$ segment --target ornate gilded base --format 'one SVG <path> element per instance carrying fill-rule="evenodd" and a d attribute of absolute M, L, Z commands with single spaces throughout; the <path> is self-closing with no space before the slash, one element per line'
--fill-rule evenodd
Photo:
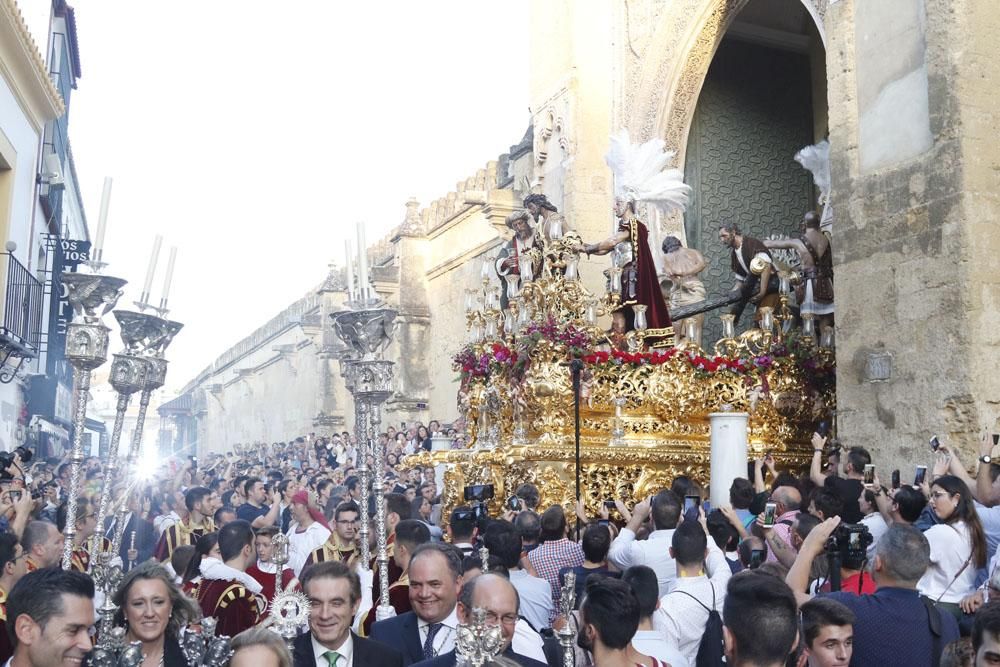
<path fill-rule="evenodd" d="M 463 488 L 475 484 L 494 484 L 495 496 L 489 507 L 491 516 L 498 517 L 502 514 L 502 503 L 523 483 L 534 483 L 540 491 L 540 509 L 561 503 L 571 517 L 575 503 L 575 453 L 572 447 L 532 445 L 511 446 L 489 450 L 451 450 L 422 453 L 407 457 L 403 463 L 404 467 L 448 464 L 442 498 L 443 516 L 448 516 L 453 508 L 464 504 Z M 678 438 L 659 442 L 654 446 L 632 446 L 608 447 L 606 439 L 581 439 L 580 463 L 581 490 L 588 516 L 597 517 L 603 500 L 620 499 L 628 506 L 669 487 L 676 476 L 685 475 L 702 485 L 707 493 L 709 481 L 710 446 L 708 435 L 689 438 Z M 809 443 L 795 443 L 784 452 L 773 452 L 778 465 L 781 469 L 806 468 L 812 451 Z M 762 456 L 772 448 L 764 442 L 751 442 L 748 455 L 751 459 Z"/>

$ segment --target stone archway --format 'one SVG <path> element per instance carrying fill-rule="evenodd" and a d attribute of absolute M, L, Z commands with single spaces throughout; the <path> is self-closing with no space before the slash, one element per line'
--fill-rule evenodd
<path fill-rule="evenodd" d="M 638 87 L 631 104 L 625 104 L 623 122 L 635 139 L 644 140 L 657 136 L 665 140 L 668 149 L 676 152 L 676 166 L 683 169 L 688 133 L 704 80 L 720 42 L 733 21 L 750 0 L 680 0 L 664 11 L 650 40 L 638 78 Z M 824 46 L 827 42 L 823 21 L 829 0 L 800 0 L 814 21 Z"/>

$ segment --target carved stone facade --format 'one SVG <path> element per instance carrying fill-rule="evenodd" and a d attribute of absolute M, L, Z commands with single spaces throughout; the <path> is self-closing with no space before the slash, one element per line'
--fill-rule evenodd
<path fill-rule="evenodd" d="M 676 163 L 714 203 L 696 200 L 687 225 L 711 263 L 716 285 L 725 284 L 724 253 L 707 232 L 721 215 L 743 216 L 752 233 L 788 231 L 808 204 L 809 178 L 792 163 L 793 145 L 829 137 L 832 143 L 834 238 L 837 277 L 839 430 L 846 443 L 868 445 L 882 462 L 927 462 L 920 444 L 934 431 L 963 445 L 1000 406 L 1000 379 L 992 362 L 1000 346 L 1000 274 L 993 267 L 1000 252 L 1000 234 L 995 234 L 1000 150 L 995 147 L 998 78 L 993 36 L 1000 31 L 1000 19 L 990 0 L 927 3 L 921 0 L 629 0 L 604 3 L 546 0 L 532 4 L 530 93 L 531 127 L 523 142 L 423 208 L 411 201 L 399 229 L 370 250 L 377 291 L 399 310 L 399 328 L 388 357 L 395 362 L 396 386 L 386 405 L 386 421 L 456 417 L 456 383 L 449 359 L 465 338 L 464 289 L 477 284 L 480 260 L 500 246 L 507 233 L 502 220 L 519 202 L 527 182 L 544 191 L 588 242 L 604 238 L 612 231 L 612 181 L 604 160 L 611 132 L 625 126 L 637 140 L 664 137 Z M 349 426 L 352 409 L 344 393 L 327 319 L 340 295 L 307 296 L 300 323 L 288 324 L 277 337 L 246 346 L 293 345 L 282 358 L 268 348 L 256 366 L 297 369 L 303 417 L 266 427 L 288 438 L 321 413 L 332 424 Z M 738 117 L 746 112 L 708 77 L 716 55 L 749 43 L 775 50 L 808 69 L 811 104 L 786 118 L 784 131 L 770 134 L 775 119 Z M 208 407 L 220 398 L 251 408 L 249 399 L 228 398 L 234 391 L 263 392 L 252 380 L 227 371 L 233 360 L 225 356 L 191 387 L 205 387 Z M 708 140 L 718 127 L 759 129 L 725 152 Z M 274 405 L 253 401 L 258 414 L 237 421 L 254 426 L 266 412 L 278 423 L 291 396 L 273 396 Z M 604 261 L 583 262 L 580 272 L 590 290 L 602 292 Z M 685 238 L 684 218 L 652 219 L 655 239 L 668 232 Z M 781 184 L 778 194 L 755 197 L 754 171 Z M 723 163 L 735 154 L 758 167 L 727 171 Z"/>

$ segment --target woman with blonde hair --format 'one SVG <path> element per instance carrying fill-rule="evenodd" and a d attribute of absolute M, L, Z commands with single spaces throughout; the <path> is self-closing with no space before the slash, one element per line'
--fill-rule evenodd
<path fill-rule="evenodd" d="M 283 640 L 274 632 L 261 626 L 255 626 L 238 634 L 232 641 L 231 646 L 233 653 L 228 667 L 292 667 L 292 658 Z"/>
<path fill-rule="evenodd" d="M 200 619 L 201 613 L 195 603 L 183 594 L 165 568 L 152 562 L 139 565 L 127 574 L 113 597 L 113 602 L 118 608 L 115 615 L 115 624 L 126 628 L 126 642 L 142 642 L 143 667 L 187 667 L 187 662 L 182 653 L 179 641 L 182 628 L 187 625 Z"/>

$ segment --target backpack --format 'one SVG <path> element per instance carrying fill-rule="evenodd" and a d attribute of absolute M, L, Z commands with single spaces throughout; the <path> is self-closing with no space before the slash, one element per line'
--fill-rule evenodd
<path fill-rule="evenodd" d="M 725 664 L 725 651 L 723 631 L 723 621 L 719 612 L 715 609 L 716 603 L 715 586 L 710 584 L 712 589 L 713 601 L 711 609 L 691 594 L 684 591 L 673 591 L 685 595 L 696 601 L 708 614 L 704 631 L 695 660 L 695 667 L 719 667 Z"/>

